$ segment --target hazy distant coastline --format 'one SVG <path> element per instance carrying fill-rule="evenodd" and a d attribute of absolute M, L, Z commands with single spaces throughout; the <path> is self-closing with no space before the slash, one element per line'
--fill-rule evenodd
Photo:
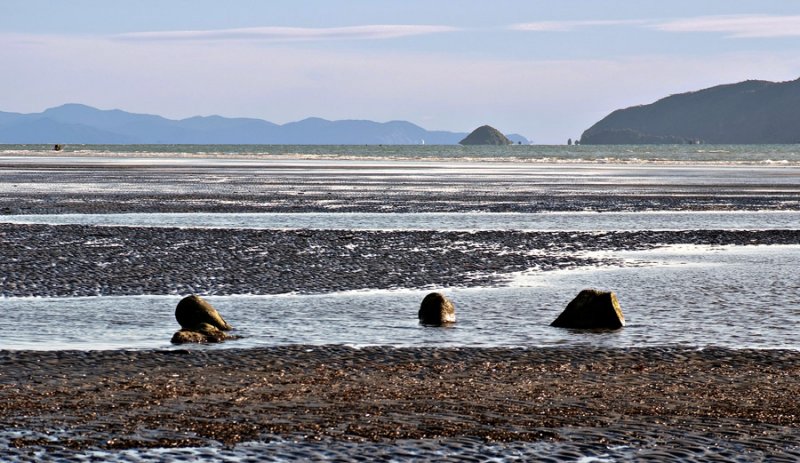
<path fill-rule="evenodd" d="M 582 144 L 791 144 L 800 143 L 800 79 L 787 82 L 774 82 L 751 80 L 668 96 L 653 103 L 616 110 L 585 131 L 580 140 Z"/>
<path fill-rule="evenodd" d="M 229 118 L 218 116 L 199 116 L 178 120 L 172 120 L 157 115 L 135 114 L 120 110 L 102 110 L 79 104 L 66 104 L 40 112 L 28 114 L 0 112 L 0 144 L 39 144 L 46 143 L 85 144 L 270 144 L 353 145 L 366 144 L 407 145 L 431 144 L 438 145 L 455 145 L 466 136 L 468 132 L 431 131 L 406 121 L 377 122 L 366 120 L 346 120 L 332 121 L 319 118 L 311 118 L 279 125 L 265 120 L 250 118 Z M 510 133 L 507 137 L 515 143 L 529 144 L 528 140 L 520 135 Z"/>

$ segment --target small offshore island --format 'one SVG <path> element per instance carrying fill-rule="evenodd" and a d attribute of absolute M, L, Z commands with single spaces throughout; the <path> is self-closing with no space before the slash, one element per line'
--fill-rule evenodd
<path fill-rule="evenodd" d="M 514 143 L 511 140 L 498 130 L 488 125 L 484 125 L 472 131 L 469 135 L 458 143 L 462 145 L 510 145 Z"/>

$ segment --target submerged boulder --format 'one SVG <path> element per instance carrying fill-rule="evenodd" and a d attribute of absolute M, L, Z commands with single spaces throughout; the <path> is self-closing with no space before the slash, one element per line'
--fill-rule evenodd
<path fill-rule="evenodd" d="M 227 339 L 233 339 L 237 337 L 229 335 L 224 332 L 232 329 L 213 306 L 201 297 L 196 295 L 191 295 L 184 298 L 178 303 L 175 314 L 176 318 L 182 329 L 173 335 L 171 342 L 175 344 L 190 343 L 209 343 L 220 342 Z"/>
<path fill-rule="evenodd" d="M 182 329 L 174 334 L 171 340 L 172 344 L 193 343 L 213 343 L 220 342 L 234 337 L 228 335 L 221 330 L 211 325 L 204 323 L 192 329 Z"/>
<path fill-rule="evenodd" d="M 421 323 L 431 325 L 441 325 L 455 322 L 456 320 L 454 304 L 448 298 L 439 292 L 434 292 L 427 295 L 422 302 L 418 313 L 418 317 Z"/>
<path fill-rule="evenodd" d="M 616 296 L 614 292 L 600 291 L 592 289 L 585 289 L 578 294 L 567 306 L 565 310 L 550 325 L 554 327 L 584 329 L 619 329 L 625 325 L 625 320 Z"/>

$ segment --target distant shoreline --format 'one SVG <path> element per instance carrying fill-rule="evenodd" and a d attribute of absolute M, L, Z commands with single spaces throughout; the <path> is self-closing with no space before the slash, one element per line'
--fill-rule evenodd
<path fill-rule="evenodd" d="M 256 155 L 247 159 L 199 152 L 181 153 L 192 157 L 181 158 L 169 153 L 112 153 L 94 152 L 77 156 L 48 153 L 38 156 L 8 152 L 0 156 L 0 214 L 110 213 L 141 212 L 498 212 L 686 210 L 800 210 L 800 152 L 766 150 L 757 154 L 702 153 L 706 161 L 687 161 L 685 152 L 635 151 L 626 158 L 609 159 L 610 153 L 601 150 L 591 158 L 582 151 L 574 153 L 562 146 L 546 151 L 526 146 L 511 149 L 503 147 L 477 151 L 474 158 L 461 147 L 443 153 L 427 146 L 421 155 L 416 149 L 397 153 L 393 147 L 377 153 L 371 148 L 340 147 L 341 151 L 332 153 L 326 148 L 311 153 Z M 496 156 L 497 150 L 517 152 L 514 158 Z M 785 162 L 776 162 L 780 155 L 791 158 Z"/>

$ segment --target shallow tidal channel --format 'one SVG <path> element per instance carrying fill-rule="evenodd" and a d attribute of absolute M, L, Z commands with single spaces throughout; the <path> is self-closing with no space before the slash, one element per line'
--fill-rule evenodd
<path fill-rule="evenodd" d="M 298 344 L 322 345 L 326 344 L 404 346 L 504 346 L 527 347 L 577 345 L 620 347 L 671 345 L 800 349 L 793 327 L 800 323 L 800 285 L 794 272 L 800 262 L 800 246 L 778 246 L 674 246 L 642 251 L 614 252 L 615 258 L 622 258 L 623 265 L 582 268 L 568 270 L 516 272 L 504 286 L 443 289 L 456 303 L 458 322 L 452 327 L 441 329 L 420 326 L 415 316 L 421 300 L 428 291 L 442 288 L 343 291 L 320 294 L 234 295 L 206 296 L 243 338 L 213 348 L 237 348 Z M 73 350 L 170 348 L 169 339 L 178 328 L 173 311 L 181 295 L 148 295 L 140 296 L 56 297 L 13 297 L 1 299 L 9 325 L 16 328 L 4 334 L 3 349 Z M 553 328 L 548 325 L 573 297 L 586 286 L 616 291 L 629 325 L 616 332 L 580 332 Z"/>
<path fill-rule="evenodd" d="M 593 231 L 668 230 L 774 230 L 795 228 L 800 222 L 800 211 L 636 211 L 632 212 L 580 212 L 502 213 L 457 212 L 390 213 L 326 212 L 287 213 L 139 213 L 0 215 L 0 223 L 25 224 L 120 226 L 141 227 L 212 228 L 237 229 L 262 229 L 367 230 L 429 230 L 452 231 L 501 230 L 511 231 Z"/>

